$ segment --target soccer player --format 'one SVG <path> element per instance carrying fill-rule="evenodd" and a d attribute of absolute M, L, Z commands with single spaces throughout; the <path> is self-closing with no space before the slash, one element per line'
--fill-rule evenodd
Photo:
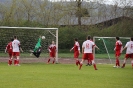
<path fill-rule="evenodd" d="M 87 40 L 83 42 L 82 47 L 82 51 L 83 55 L 82 60 L 80 63 L 79 70 L 80 70 L 83 64 L 84 60 L 89 58 L 92 62 L 92 66 L 93 65 L 95 70 L 98 70 L 96 66 L 96 64 L 94 60 L 94 57 L 92 51 L 93 47 L 94 47 L 98 49 L 100 49 L 94 44 L 95 43 L 91 41 L 91 37 L 89 36 L 87 36 Z"/>
<path fill-rule="evenodd" d="M 12 58 L 11 58 L 12 60 L 14 56 L 15 57 L 14 61 L 14 65 L 19 66 L 20 66 L 19 63 L 20 55 L 20 51 L 23 52 L 22 48 L 20 46 L 20 42 L 17 38 L 17 36 L 14 36 L 14 39 L 12 43 L 13 52 L 12 53 Z"/>
<path fill-rule="evenodd" d="M 53 63 L 52 61 L 53 65 L 55 62 L 56 50 L 56 46 L 54 41 L 52 41 L 52 45 L 51 43 L 48 48 L 50 58 L 49 56 L 49 58 L 47 63 L 49 64 L 51 59 L 53 59 Z"/>
<path fill-rule="evenodd" d="M 80 46 L 78 41 L 79 40 L 75 38 L 74 40 L 75 44 L 74 45 L 70 50 L 70 51 L 74 50 L 74 59 L 76 60 L 76 64 L 77 66 L 80 65 L 80 62 L 78 58 L 80 53 Z"/>
<path fill-rule="evenodd" d="M 12 42 L 14 39 L 12 37 L 10 41 L 7 45 L 5 50 L 5 54 L 7 51 L 9 56 L 8 65 L 12 65 L 12 58 L 11 60 L 12 54 Z"/>
<path fill-rule="evenodd" d="M 34 51 L 30 50 L 32 56 L 33 53 L 37 58 L 39 58 L 42 50 L 41 43 L 41 36 L 40 36 L 36 45 L 35 46 L 34 50 L 32 50 Z"/>
<path fill-rule="evenodd" d="M 88 63 L 87 62 L 86 66 L 91 66 L 92 64 L 91 60 L 89 58 L 87 59 Z M 93 40 L 91 39 L 89 40 L 93 42 Z M 93 53 L 93 49 L 92 48 L 92 53 Z M 93 48 L 95 47 L 91 47 Z M 97 47 L 97 46 L 96 45 L 96 47 Z"/>
<path fill-rule="evenodd" d="M 132 69 L 133 67 L 133 37 L 131 37 L 130 41 L 126 43 L 126 44 L 122 51 L 126 49 L 128 49 L 126 51 L 125 58 L 123 62 L 122 68 L 124 68 L 126 63 L 126 60 L 129 58 L 131 58 Z"/>
<path fill-rule="evenodd" d="M 114 47 L 115 54 L 116 62 L 115 66 L 112 67 L 117 68 L 115 67 L 119 68 L 120 67 L 120 63 L 119 58 L 121 54 L 123 48 L 122 43 L 123 42 L 121 42 L 119 37 L 114 38 L 116 39 L 115 48 Z"/>

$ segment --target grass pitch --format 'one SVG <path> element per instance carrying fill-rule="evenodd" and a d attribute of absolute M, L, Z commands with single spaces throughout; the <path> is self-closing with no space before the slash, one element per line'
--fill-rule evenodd
<path fill-rule="evenodd" d="M 93 66 L 85 66 L 84 64 L 81 70 L 78 70 L 78 67 L 73 64 L 46 64 L 42 63 L 26 64 L 21 64 L 21 66 L 7 66 L 7 64 L 5 63 L 0 63 L 0 88 L 132 88 L 133 86 L 133 70 L 131 67 L 131 65 L 126 65 L 126 67 L 122 69 L 123 68 L 113 68 L 112 65 L 106 64 L 97 64 L 98 70 L 94 70 Z"/>

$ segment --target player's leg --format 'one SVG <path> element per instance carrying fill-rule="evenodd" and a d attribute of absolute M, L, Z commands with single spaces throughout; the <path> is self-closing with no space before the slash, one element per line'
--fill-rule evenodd
<path fill-rule="evenodd" d="M 19 66 L 20 66 L 19 61 L 20 56 L 20 52 L 16 52 L 16 65 Z"/>
<path fill-rule="evenodd" d="M 33 55 L 38 58 L 37 52 L 33 52 Z"/>
<path fill-rule="evenodd" d="M 53 61 L 52 64 L 56 63 L 55 62 L 55 57 L 53 57 Z"/>
<path fill-rule="evenodd" d="M 79 64 L 80 66 L 80 62 L 78 58 L 75 58 L 76 62 L 77 67 Z"/>
<path fill-rule="evenodd" d="M 131 58 L 132 70 L 133 68 L 133 58 Z"/>
<path fill-rule="evenodd" d="M 83 63 L 86 58 L 88 58 L 87 53 L 84 53 L 82 57 L 82 59 L 80 63 L 79 70 L 82 68 Z"/>
<path fill-rule="evenodd" d="M 116 66 L 119 67 L 120 67 L 120 63 L 119 58 L 121 54 L 120 52 L 121 51 L 117 52 L 116 57 Z"/>
<path fill-rule="evenodd" d="M 9 52 L 9 56 L 8 65 L 12 65 L 12 52 Z"/>
<path fill-rule="evenodd" d="M 47 63 L 48 64 L 49 64 L 52 57 L 52 53 L 50 51 L 49 56 Z"/>
<path fill-rule="evenodd" d="M 126 61 L 129 57 L 130 59 L 130 54 L 126 54 L 124 59 L 123 64 L 121 68 L 124 68 L 126 64 Z"/>
<path fill-rule="evenodd" d="M 132 70 L 133 68 L 133 54 L 131 54 L 131 60 Z"/>
<path fill-rule="evenodd" d="M 13 60 L 14 58 L 14 65 L 18 64 L 17 63 L 16 53 L 14 52 L 12 52 L 12 56 L 11 59 Z"/>
<path fill-rule="evenodd" d="M 112 67 L 120 67 L 120 65 L 119 56 L 116 56 L 116 65 Z"/>
<path fill-rule="evenodd" d="M 88 65 L 91 66 L 92 64 L 92 63 L 89 57 L 87 61 L 89 62 L 85 65 L 88 66 Z"/>
<path fill-rule="evenodd" d="M 82 59 L 79 66 L 79 71 L 81 69 L 84 61 L 84 59 Z"/>
<path fill-rule="evenodd" d="M 96 66 L 96 63 L 95 63 L 93 54 L 90 53 L 89 56 L 90 60 L 91 58 L 92 64 L 95 70 L 98 70 Z"/>
<path fill-rule="evenodd" d="M 51 57 L 49 57 L 47 63 L 48 65 L 50 63 Z"/>
<path fill-rule="evenodd" d="M 124 58 L 123 64 L 121 68 L 124 68 L 125 67 L 127 58 Z"/>
<path fill-rule="evenodd" d="M 53 65 L 55 62 L 56 53 L 52 53 L 51 55 L 53 58 Z"/>
<path fill-rule="evenodd" d="M 40 50 L 37 54 L 38 59 L 39 58 L 41 53 Z"/>
<path fill-rule="evenodd" d="M 79 54 L 78 50 L 77 52 L 74 53 L 75 64 L 78 66 L 79 64 L 80 66 L 80 62 L 78 58 Z"/>

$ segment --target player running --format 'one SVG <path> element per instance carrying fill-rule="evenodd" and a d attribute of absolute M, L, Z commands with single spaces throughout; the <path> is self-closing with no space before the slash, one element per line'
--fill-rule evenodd
<path fill-rule="evenodd" d="M 115 67 L 119 68 L 120 67 L 120 63 L 119 58 L 122 52 L 123 46 L 122 47 L 122 42 L 121 42 L 119 37 L 114 38 L 116 39 L 115 48 L 114 47 L 116 61 L 116 65 L 112 67 L 117 68 Z"/>
<path fill-rule="evenodd" d="M 80 46 L 78 40 L 79 39 L 74 39 L 75 43 L 74 45 L 70 50 L 70 51 L 74 50 L 74 59 L 76 60 L 76 64 L 77 66 L 80 65 L 80 62 L 78 58 L 80 53 Z"/>
<path fill-rule="evenodd" d="M 52 41 L 52 45 L 51 43 L 48 48 L 50 58 L 49 56 L 49 58 L 47 63 L 49 64 L 50 60 L 53 59 L 53 63 L 52 61 L 53 65 L 55 62 L 56 50 L 56 46 L 54 41 Z"/>
<path fill-rule="evenodd" d="M 7 51 L 9 56 L 8 64 L 9 66 L 12 65 L 12 58 L 11 60 L 12 54 L 12 42 L 14 39 L 12 37 L 10 41 L 7 45 L 5 50 L 5 54 Z"/>
<path fill-rule="evenodd" d="M 123 62 L 122 68 L 124 68 L 126 63 L 126 60 L 129 58 L 131 58 L 132 69 L 133 67 L 133 37 L 131 37 L 130 41 L 126 43 L 126 44 L 122 51 L 126 49 L 128 49 L 126 51 L 125 58 Z"/>
<path fill-rule="evenodd" d="M 14 65 L 19 66 L 20 66 L 19 63 L 20 55 L 20 51 L 23 52 L 22 48 L 20 46 L 20 42 L 17 38 L 17 36 L 14 36 L 14 39 L 12 43 L 13 53 L 12 51 L 12 56 L 11 61 L 13 58 L 14 57 L 15 57 L 14 61 Z"/>
<path fill-rule="evenodd" d="M 89 58 L 92 62 L 92 66 L 93 65 L 95 70 L 98 70 L 95 63 L 94 58 L 92 51 L 93 47 L 98 48 L 96 49 L 100 49 L 94 44 L 95 43 L 91 41 L 91 37 L 89 36 L 88 36 L 86 41 L 83 42 L 82 47 L 82 51 L 83 55 L 82 60 L 80 63 L 79 70 L 80 70 L 83 64 L 84 60 Z"/>

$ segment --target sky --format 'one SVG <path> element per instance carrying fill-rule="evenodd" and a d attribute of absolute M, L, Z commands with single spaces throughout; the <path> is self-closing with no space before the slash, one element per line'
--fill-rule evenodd
<path fill-rule="evenodd" d="M 104 3 L 107 4 L 113 4 L 113 0 L 104 0 Z M 53 2 L 62 1 L 77 1 L 75 0 L 48 0 Z M 91 2 L 96 1 L 98 0 L 96 0 L 82 0 L 88 2 L 93 1 Z M 42 1 L 43 1 L 44 0 L 42 0 Z"/>
<path fill-rule="evenodd" d="M 118 4 L 116 5 L 120 6 L 126 5 L 133 6 L 133 0 L 103 0 L 105 4 L 109 4 L 111 5 Z M 53 2 L 60 1 L 77 1 L 75 0 L 48 0 Z M 97 0 L 82 0 L 87 2 L 92 1 L 92 2 L 95 1 L 99 1 Z M 102 0 L 98 0 L 100 1 Z"/>

